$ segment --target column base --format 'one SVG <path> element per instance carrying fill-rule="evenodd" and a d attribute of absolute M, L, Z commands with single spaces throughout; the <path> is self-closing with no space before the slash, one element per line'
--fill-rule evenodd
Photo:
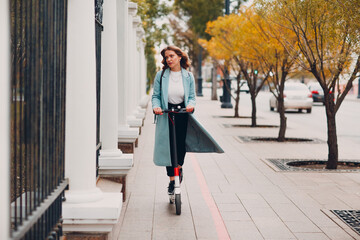
<path fill-rule="evenodd" d="M 103 199 L 103 194 L 101 190 L 95 187 L 93 189 L 87 190 L 77 190 L 65 191 L 65 195 L 67 203 L 72 204 L 97 202 Z"/>
<path fill-rule="evenodd" d="M 99 174 L 102 176 L 119 176 L 126 175 L 128 172 L 133 166 L 133 154 L 123 154 L 120 156 L 102 156 L 100 151 L 99 164 Z"/>
<path fill-rule="evenodd" d="M 139 129 L 137 128 L 130 128 L 129 126 L 125 126 L 121 127 L 121 125 L 118 129 L 118 142 L 123 143 L 132 143 L 136 141 L 136 140 L 139 136 Z"/>
<path fill-rule="evenodd" d="M 147 112 L 143 111 L 139 111 L 141 110 L 137 111 L 138 112 L 134 113 L 136 118 L 138 119 L 142 119 L 141 120 L 145 118 L 145 113 Z"/>
<path fill-rule="evenodd" d="M 138 111 L 142 113 L 146 113 L 147 109 L 146 111 L 146 108 L 142 108 L 140 105 L 138 108 Z"/>
<path fill-rule="evenodd" d="M 123 153 L 134 153 L 134 150 L 137 145 L 139 135 L 140 131 L 140 128 L 134 127 L 136 128 L 132 128 L 128 126 L 118 127 L 118 148 L 122 150 Z"/>
<path fill-rule="evenodd" d="M 136 118 L 135 116 L 131 116 L 127 118 L 127 124 L 131 127 L 141 127 L 142 125 L 142 121 L 143 123 L 142 119 Z"/>
<path fill-rule="evenodd" d="M 113 227 L 118 221 L 120 214 L 122 206 L 122 193 L 102 193 L 103 198 L 101 200 L 94 202 L 74 203 L 70 203 L 66 201 L 62 204 L 63 218 L 63 232 L 79 232 L 96 233 L 103 232 L 107 233 L 111 232 Z"/>
<path fill-rule="evenodd" d="M 119 149 L 102 149 L 101 151 L 100 149 L 99 160 L 102 159 L 119 159 L 121 158 L 123 154 L 121 150 Z"/>

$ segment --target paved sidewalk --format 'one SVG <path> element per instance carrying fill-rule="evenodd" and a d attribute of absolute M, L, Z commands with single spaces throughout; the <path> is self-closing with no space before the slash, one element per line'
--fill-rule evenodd
<path fill-rule="evenodd" d="M 134 166 L 127 178 L 127 200 L 124 204 L 121 215 L 121 227 L 118 239 L 242 239 L 265 239 L 269 240 L 294 239 L 314 240 L 331 239 L 345 240 L 350 239 L 360 239 L 358 235 L 335 217 L 329 210 L 342 209 L 360 209 L 360 173 L 285 172 L 274 171 L 263 159 L 268 158 L 327 158 L 327 143 L 318 144 L 243 143 L 237 140 L 237 136 L 277 136 L 278 128 L 273 129 L 225 128 L 222 124 L 249 124 L 251 120 L 245 118 L 237 119 L 216 117 L 226 115 L 231 116 L 234 109 L 221 109 L 218 101 L 209 101 L 208 93 L 204 91 L 205 96 L 197 99 L 196 117 L 220 144 L 224 150 L 225 154 L 187 154 L 184 167 L 184 180 L 182 186 L 182 215 L 176 216 L 174 205 L 169 204 L 167 193 L 168 178 L 164 167 L 155 167 L 152 160 L 155 128 L 150 104 L 135 155 Z M 353 159 L 360 156 L 360 149 L 354 145 L 347 144 L 340 150 L 344 159 Z M 309 137 L 312 133 L 292 125 L 287 131 L 287 136 Z M 259 112 L 259 124 L 278 124 L 278 120 L 274 114 L 260 116 Z M 242 108 L 242 112 L 250 116 L 250 105 Z"/>
<path fill-rule="evenodd" d="M 346 100 L 353 101 L 360 101 L 360 97 L 359 99 L 358 96 L 355 94 L 348 94 L 345 98 Z"/>

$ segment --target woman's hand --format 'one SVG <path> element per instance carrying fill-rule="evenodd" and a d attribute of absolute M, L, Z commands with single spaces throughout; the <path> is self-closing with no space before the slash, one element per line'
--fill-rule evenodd
<path fill-rule="evenodd" d="M 156 108 L 155 109 L 154 107 L 153 112 L 158 115 L 162 115 L 163 113 L 162 109 L 159 107 Z"/>
<path fill-rule="evenodd" d="M 189 104 L 186 108 L 186 112 L 193 112 L 194 111 L 194 107 L 190 105 Z"/>

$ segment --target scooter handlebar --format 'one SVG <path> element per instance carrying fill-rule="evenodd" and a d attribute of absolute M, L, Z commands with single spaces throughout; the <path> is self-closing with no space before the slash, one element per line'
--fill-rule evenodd
<path fill-rule="evenodd" d="M 194 111 L 194 110 L 191 112 L 187 112 L 186 109 L 187 108 L 172 108 L 170 109 L 166 109 L 162 110 L 162 113 L 193 113 Z"/>
<path fill-rule="evenodd" d="M 177 113 L 188 113 L 186 110 L 186 108 L 171 108 L 163 110 L 163 113 L 168 113 L 172 112 Z"/>

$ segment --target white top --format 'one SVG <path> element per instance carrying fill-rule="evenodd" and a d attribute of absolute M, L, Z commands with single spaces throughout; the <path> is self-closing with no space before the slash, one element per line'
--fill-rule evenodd
<path fill-rule="evenodd" d="M 184 101 L 184 89 L 183 84 L 181 71 L 176 72 L 172 71 L 170 71 L 169 81 L 168 94 L 168 102 L 172 104 L 178 104 Z"/>

